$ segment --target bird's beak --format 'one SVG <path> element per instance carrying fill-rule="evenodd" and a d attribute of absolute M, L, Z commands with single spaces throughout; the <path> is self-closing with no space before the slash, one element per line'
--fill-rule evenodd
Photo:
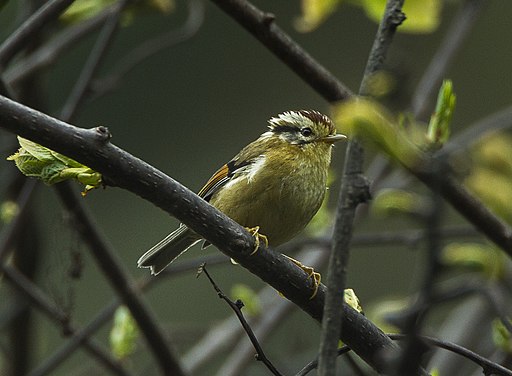
<path fill-rule="evenodd" d="M 327 143 L 333 144 L 334 143 L 343 140 L 347 138 L 348 137 L 342 134 L 333 134 L 335 135 L 331 135 L 321 138 L 320 141 Z"/>

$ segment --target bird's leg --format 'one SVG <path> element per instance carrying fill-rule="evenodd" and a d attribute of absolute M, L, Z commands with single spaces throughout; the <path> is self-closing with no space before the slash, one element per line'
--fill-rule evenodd
<path fill-rule="evenodd" d="M 255 238 L 255 246 L 253 252 L 249 255 L 252 255 L 257 252 L 258 249 L 260 245 L 260 241 L 264 242 L 266 247 L 268 247 L 268 238 L 264 235 L 259 233 L 259 226 L 256 226 L 251 228 L 247 227 L 246 226 L 246 230 Z"/>
<path fill-rule="evenodd" d="M 316 295 L 321 282 L 321 274 L 317 272 L 315 272 L 314 268 L 307 266 L 303 264 L 299 261 L 289 256 L 285 255 L 283 256 L 285 256 L 296 265 L 305 272 L 308 276 L 308 278 L 311 278 L 313 283 L 313 293 L 309 299 L 313 299 Z"/>

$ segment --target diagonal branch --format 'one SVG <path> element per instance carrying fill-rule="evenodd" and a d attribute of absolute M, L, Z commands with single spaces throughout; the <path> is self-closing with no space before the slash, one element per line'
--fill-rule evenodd
<path fill-rule="evenodd" d="M 351 91 L 324 67 L 311 56 L 278 26 L 274 22 L 274 14 L 266 13 L 258 9 L 246 0 L 211 0 L 233 18 L 280 59 L 302 79 L 329 102 L 333 102 L 347 99 L 353 95 Z"/>
<path fill-rule="evenodd" d="M 316 320 L 321 321 L 326 286 L 321 285 L 315 298 L 310 300 L 312 284 L 306 273 L 283 255 L 261 247 L 260 251 L 251 256 L 255 246 L 254 238 L 242 227 L 192 192 L 158 170 L 108 142 L 109 134 L 105 128 L 83 129 L 75 127 L 3 97 L 0 97 L 0 127 L 34 141 L 70 157 L 102 173 L 106 183 L 126 189 L 146 199 L 175 217 L 206 239 L 240 264 L 282 293 Z M 343 324 L 344 330 L 340 338 L 346 343 L 362 358 L 377 370 L 383 370 L 386 364 L 381 355 L 383 351 L 394 351 L 395 345 L 373 323 L 351 308 L 344 307 Z M 131 284 L 125 284 L 124 288 L 129 289 Z M 78 203 L 72 202 L 71 208 Z"/>

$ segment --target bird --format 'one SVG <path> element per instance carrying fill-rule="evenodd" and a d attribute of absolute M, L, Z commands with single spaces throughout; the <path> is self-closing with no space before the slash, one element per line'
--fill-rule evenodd
<path fill-rule="evenodd" d="M 248 230 L 256 238 L 256 250 L 260 239 L 268 245 L 275 247 L 289 241 L 307 225 L 319 209 L 323 201 L 327 188 L 326 184 L 333 144 L 347 137 L 338 133 L 330 118 L 315 110 L 297 110 L 284 112 L 268 120 L 268 130 L 246 146 L 233 158 L 216 171 L 198 193 L 199 196 Z M 178 228 L 152 247 L 139 258 L 137 265 L 142 268 L 150 268 L 152 275 L 157 275 L 182 254 L 203 238 L 185 225 L 181 223 Z M 313 277 L 316 283 L 320 284 L 320 275 L 312 269 L 289 257 L 295 263 Z"/>

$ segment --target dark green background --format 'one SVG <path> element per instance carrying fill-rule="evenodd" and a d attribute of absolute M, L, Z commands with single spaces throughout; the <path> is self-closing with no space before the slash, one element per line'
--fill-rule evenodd
<path fill-rule="evenodd" d="M 192 39 L 155 55 L 132 71 L 114 91 L 83 106 L 74 123 L 80 127 L 108 126 L 113 135 L 112 142 L 157 167 L 190 188 L 197 191 L 214 170 L 231 158 L 241 147 L 265 131 L 267 118 L 289 109 L 313 108 L 329 113 L 328 104 L 250 35 L 215 6 L 207 1 L 204 25 Z M 510 23 L 512 3 L 508 1 L 491 1 L 486 8 L 446 76 L 453 80 L 458 99 L 454 123 L 455 133 L 467 127 L 473 122 L 509 104 L 512 98 Z M 69 250 L 80 246 L 78 237 L 71 232 L 62 217 L 60 206 L 52 189 L 42 186 L 38 193 L 38 218 L 42 225 L 44 252 L 44 262 L 39 271 L 39 284 L 65 305 L 72 305 L 73 321 L 83 324 L 112 299 L 112 291 L 83 246 L 85 269 L 81 281 L 73 282 L 63 276 L 69 264 Z M 365 17 L 360 9 L 342 5 L 338 12 L 312 34 L 297 34 L 292 27 L 293 20 L 299 13 L 299 1 L 256 1 L 258 7 L 276 14 L 276 22 L 353 91 L 357 90 L 377 26 Z M 85 200 L 103 231 L 131 274 L 138 278 L 148 271 L 135 268 L 140 254 L 175 227 L 178 222 L 147 202 L 121 189 L 108 188 L 90 193 Z M 218 298 L 204 278 L 196 279 L 193 272 L 160 285 L 146 296 L 163 324 L 175 334 L 177 347 L 182 350 L 204 331 L 232 312 Z M 350 287 L 355 289 L 364 306 L 378 299 L 412 292 L 421 277 L 423 253 L 400 247 L 375 247 L 367 249 L 357 248 L 352 252 L 348 277 Z M 399 73 L 399 86 L 394 108 L 405 111 L 413 90 L 443 37 L 457 8 L 452 2 L 444 8 L 440 30 L 430 35 L 396 35 L 386 66 Z M 297 312 L 277 330 L 268 347 L 268 355 L 285 371 L 285 363 L 295 371 L 314 356 L 319 334 L 318 325 L 301 312 Z M 47 113 L 57 114 L 76 78 L 94 41 L 93 36 L 66 53 L 42 78 Z M 177 12 L 169 16 L 147 15 L 136 20 L 134 24 L 121 30 L 109 53 L 102 75 L 108 74 L 120 56 L 149 37 L 179 26 L 185 17 L 184 2 L 178 1 Z M 61 340 L 58 328 L 38 313 L 37 335 L 33 339 L 38 361 L 45 358 Z M 227 292 L 234 283 L 246 283 L 256 288 L 262 287 L 263 283 L 240 267 L 227 265 L 210 269 L 219 285 Z M 404 229 L 411 221 L 371 219 L 357 225 L 356 233 Z M 18 5 L 12 0 L 0 15 L 0 35 L 4 38 L 15 25 L 12 18 Z M 75 354 L 56 374 L 65 375 L 83 362 L 83 354 Z M 336 148 L 333 166 L 339 177 L 345 146 L 341 145 Z M 256 363 L 246 375 L 263 375 L 262 365 Z M 135 359 L 146 359 L 145 350 L 140 347 Z M 337 180 L 331 194 L 332 202 L 337 197 Z M 13 168 L 9 162 L 2 162 L 0 170 Z M 106 330 L 97 335 L 98 340 L 106 340 Z M 195 248 L 188 256 L 198 256 L 201 251 Z M 210 247 L 206 252 L 219 252 Z"/>

